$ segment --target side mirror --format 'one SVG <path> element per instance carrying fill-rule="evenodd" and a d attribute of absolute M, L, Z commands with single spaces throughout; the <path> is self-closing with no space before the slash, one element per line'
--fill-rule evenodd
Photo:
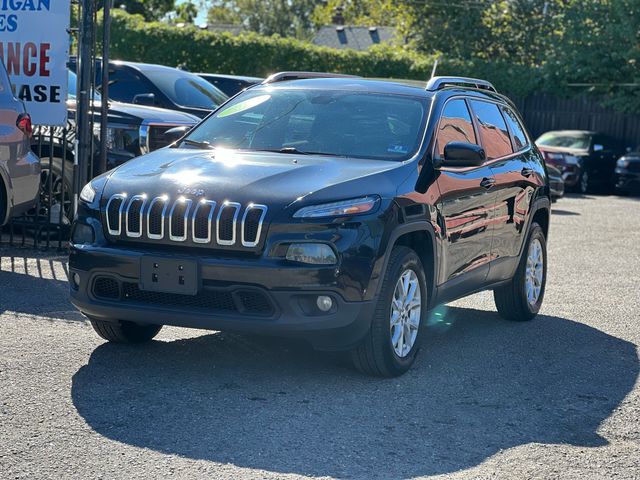
<path fill-rule="evenodd" d="M 149 93 L 145 94 L 138 94 L 133 97 L 133 99 L 132 103 L 134 104 L 148 106 L 155 106 L 155 95 L 152 93 Z"/>
<path fill-rule="evenodd" d="M 164 137 L 167 143 L 170 144 L 174 143 L 185 135 L 190 131 L 192 127 L 184 125 L 186 126 L 180 126 L 172 128 L 168 130 L 164 133 Z"/>
<path fill-rule="evenodd" d="M 594 144 L 593 147 L 593 151 L 595 152 L 599 152 L 604 150 L 604 146 L 601 144 Z"/>
<path fill-rule="evenodd" d="M 481 166 L 486 160 L 486 155 L 484 149 L 478 145 L 462 142 L 450 142 L 444 146 L 444 159 L 441 160 L 441 166 L 463 167 Z"/>

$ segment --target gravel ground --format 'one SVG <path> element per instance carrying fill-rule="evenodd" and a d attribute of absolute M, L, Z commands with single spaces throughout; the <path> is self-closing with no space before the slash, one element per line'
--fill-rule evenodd
<path fill-rule="evenodd" d="M 449 478 L 640 478 L 640 394 L 638 348 L 640 341 L 640 220 L 638 199 L 607 197 L 571 197 L 556 203 L 550 239 L 548 291 L 541 316 L 530 324 L 505 323 L 496 315 L 490 294 L 484 293 L 438 308 L 431 316 L 427 342 L 413 370 L 401 378 L 381 380 L 363 377 L 350 369 L 340 356 L 317 353 L 294 343 L 195 330 L 165 328 L 154 343 L 137 348 L 104 344 L 67 300 L 65 257 L 46 256 L 30 250 L 0 248 L 0 478 L 111 478 L 290 478 L 309 477 L 383 479 L 437 476 Z"/>

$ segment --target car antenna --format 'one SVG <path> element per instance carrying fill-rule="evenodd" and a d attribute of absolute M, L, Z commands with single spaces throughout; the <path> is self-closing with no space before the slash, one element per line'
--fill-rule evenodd
<path fill-rule="evenodd" d="M 439 61 L 439 57 L 435 57 L 437 58 L 435 59 L 431 73 L 430 79 L 429 80 L 433 78 L 435 76 L 437 68 Z"/>

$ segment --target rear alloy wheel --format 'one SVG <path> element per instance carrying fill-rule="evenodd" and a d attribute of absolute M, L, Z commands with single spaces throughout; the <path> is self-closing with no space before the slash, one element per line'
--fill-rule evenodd
<path fill-rule="evenodd" d="M 588 172 L 584 171 L 581 174 L 578 185 L 579 191 L 580 193 L 585 194 L 588 192 L 589 188 L 589 176 Z"/>
<path fill-rule="evenodd" d="M 98 335 L 109 342 L 116 343 L 138 344 L 147 342 L 151 340 L 158 334 L 163 325 L 140 324 L 127 321 L 107 321 L 90 318 L 91 325 Z"/>
<path fill-rule="evenodd" d="M 546 242 L 543 230 L 537 223 L 533 223 L 525 250 L 515 274 L 510 283 L 494 290 L 494 298 L 499 314 L 506 319 L 516 321 L 527 321 L 533 319 L 539 311 L 543 301 L 546 283 Z"/>
<path fill-rule="evenodd" d="M 412 366 L 420 347 L 421 331 L 425 322 L 427 306 L 427 293 L 425 276 L 420 259 L 414 251 L 404 245 L 393 249 L 381 287 L 370 329 L 360 345 L 351 352 L 353 364 L 361 372 L 369 375 L 390 377 L 402 375 Z"/>

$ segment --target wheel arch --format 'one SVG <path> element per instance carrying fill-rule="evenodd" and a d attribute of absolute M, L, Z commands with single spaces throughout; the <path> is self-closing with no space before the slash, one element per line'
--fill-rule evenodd
<path fill-rule="evenodd" d="M 435 292 L 437 265 L 436 236 L 435 231 L 430 222 L 424 221 L 417 221 L 409 223 L 400 224 L 391 233 L 384 251 L 384 260 L 382 264 L 380 278 L 383 276 L 386 270 L 391 253 L 394 247 L 400 245 L 406 246 L 414 250 L 419 257 L 423 265 L 425 276 L 427 282 L 428 298 L 428 304 L 431 308 L 435 299 Z M 382 281 L 378 281 L 375 291 L 376 296 L 381 288 Z"/>
<path fill-rule="evenodd" d="M 518 259 L 520 259 L 523 254 L 526 243 L 526 240 L 529 236 L 533 223 L 535 222 L 539 224 L 543 230 L 546 239 L 548 236 L 550 224 L 551 210 L 551 199 L 545 196 L 544 197 L 540 197 L 535 200 L 531 209 L 526 230 L 521 243 Z"/>

